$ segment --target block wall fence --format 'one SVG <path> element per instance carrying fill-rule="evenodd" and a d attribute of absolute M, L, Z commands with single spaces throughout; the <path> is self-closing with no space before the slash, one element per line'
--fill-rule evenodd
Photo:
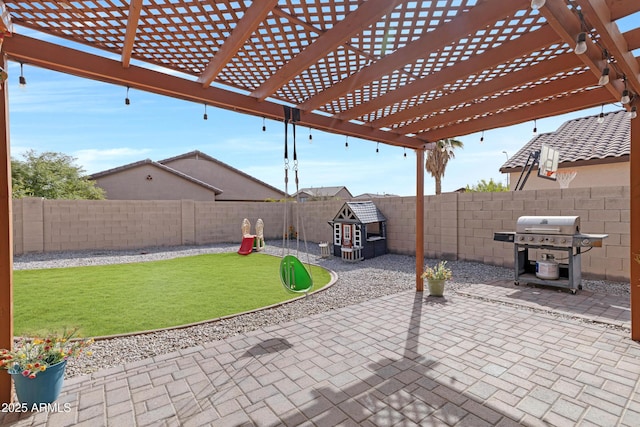
<path fill-rule="evenodd" d="M 262 217 L 266 239 L 282 239 L 284 208 L 282 203 L 256 202 L 205 202 L 189 200 L 175 201 L 127 201 L 45 200 L 37 197 L 13 200 L 14 234 L 14 254 L 76 250 L 133 249 L 157 246 L 202 245 L 216 243 L 240 243 L 242 218 L 249 218 L 253 228 L 257 219 Z M 513 267 L 513 244 L 492 241 L 494 231 L 514 231 L 517 218 L 523 215 L 580 215 L 582 233 L 608 233 L 602 248 L 595 248 L 582 254 L 582 272 L 585 277 L 630 280 L 630 204 L 629 187 L 609 187 L 520 191 L 497 193 L 451 193 L 425 197 L 425 257 L 472 261 L 507 267 Z M 375 198 L 375 203 L 387 219 L 388 250 L 393 253 L 415 255 L 415 197 Z M 298 231 L 304 230 L 308 242 L 332 241 L 332 230 L 328 223 L 338 212 L 344 201 L 330 200 L 287 205 L 289 222 Z"/>

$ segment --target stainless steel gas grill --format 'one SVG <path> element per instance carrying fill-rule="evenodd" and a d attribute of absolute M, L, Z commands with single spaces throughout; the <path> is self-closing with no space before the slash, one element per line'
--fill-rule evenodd
<path fill-rule="evenodd" d="M 514 242 L 514 282 L 517 286 L 521 282 L 568 288 L 573 293 L 582 288 L 581 281 L 581 253 L 583 248 L 601 247 L 603 239 L 609 236 L 605 234 L 585 234 L 580 232 L 580 218 L 576 216 L 521 216 L 517 221 L 516 232 L 503 231 L 494 233 L 494 241 Z M 538 260 L 529 260 L 529 249 L 542 249 Z M 555 254 L 543 251 L 558 251 L 566 253 L 566 258 L 556 258 Z M 563 263 L 557 262 L 556 259 L 568 261 Z"/>

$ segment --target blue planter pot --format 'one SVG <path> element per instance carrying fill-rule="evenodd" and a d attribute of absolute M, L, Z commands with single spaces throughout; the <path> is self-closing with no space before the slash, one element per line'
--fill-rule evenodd
<path fill-rule="evenodd" d="M 58 397 L 62 389 L 66 364 L 66 360 L 49 367 L 46 371 L 38 373 L 36 377 L 32 379 L 25 377 L 20 373 L 11 373 L 18 399 L 21 404 L 26 404 L 30 408 L 34 405 L 53 403 Z"/>

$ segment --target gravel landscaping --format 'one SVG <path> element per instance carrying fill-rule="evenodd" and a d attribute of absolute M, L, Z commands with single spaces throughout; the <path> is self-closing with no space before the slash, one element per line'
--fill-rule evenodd
<path fill-rule="evenodd" d="M 319 293 L 270 309 L 188 327 L 143 334 L 99 340 L 92 346 L 93 356 L 71 360 L 67 367 L 67 376 L 71 377 L 160 355 L 264 327 L 290 321 L 386 295 L 415 289 L 415 257 L 390 254 L 356 263 L 346 263 L 337 258 L 320 259 L 317 244 L 309 244 L 309 255 L 300 254 L 299 258 L 304 262 L 310 261 L 337 273 L 338 279 L 335 285 Z M 199 254 L 237 251 L 239 244 L 218 244 L 206 246 L 170 248 L 149 248 L 142 250 L 112 251 L 103 250 L 94 251 L 15 255 L 14 270 L 95 265 L 151 261 Z M 447 284 L 447 292 L 454 292 L 477 283 L 490 283 L 497 280 L 510 280 L 513 276 L 512 269 L 471 262 L 451 261 L 447 264 L 452 269 L 454 278 Z M 582 279 L 584 290 L 619 295 L 629 295 L 629 283 Z M 281 242 L 267 242 L 265 253 L 282 256 Z M 425 263 L 434 264 L 436 260 L 425 259 Z"/>

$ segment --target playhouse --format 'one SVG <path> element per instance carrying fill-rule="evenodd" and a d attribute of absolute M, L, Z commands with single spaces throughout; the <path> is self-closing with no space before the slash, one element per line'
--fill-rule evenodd
<path fill-rule="evenodd" d="M 372 201 L 346 202 L 332 221 L 329 222 L 333 230 L 333 246 L 334 256 L 338 256 L 347 261 L 357 261 L 372 258 L 387 253 L 386 232 L 386 219 Z"/>

